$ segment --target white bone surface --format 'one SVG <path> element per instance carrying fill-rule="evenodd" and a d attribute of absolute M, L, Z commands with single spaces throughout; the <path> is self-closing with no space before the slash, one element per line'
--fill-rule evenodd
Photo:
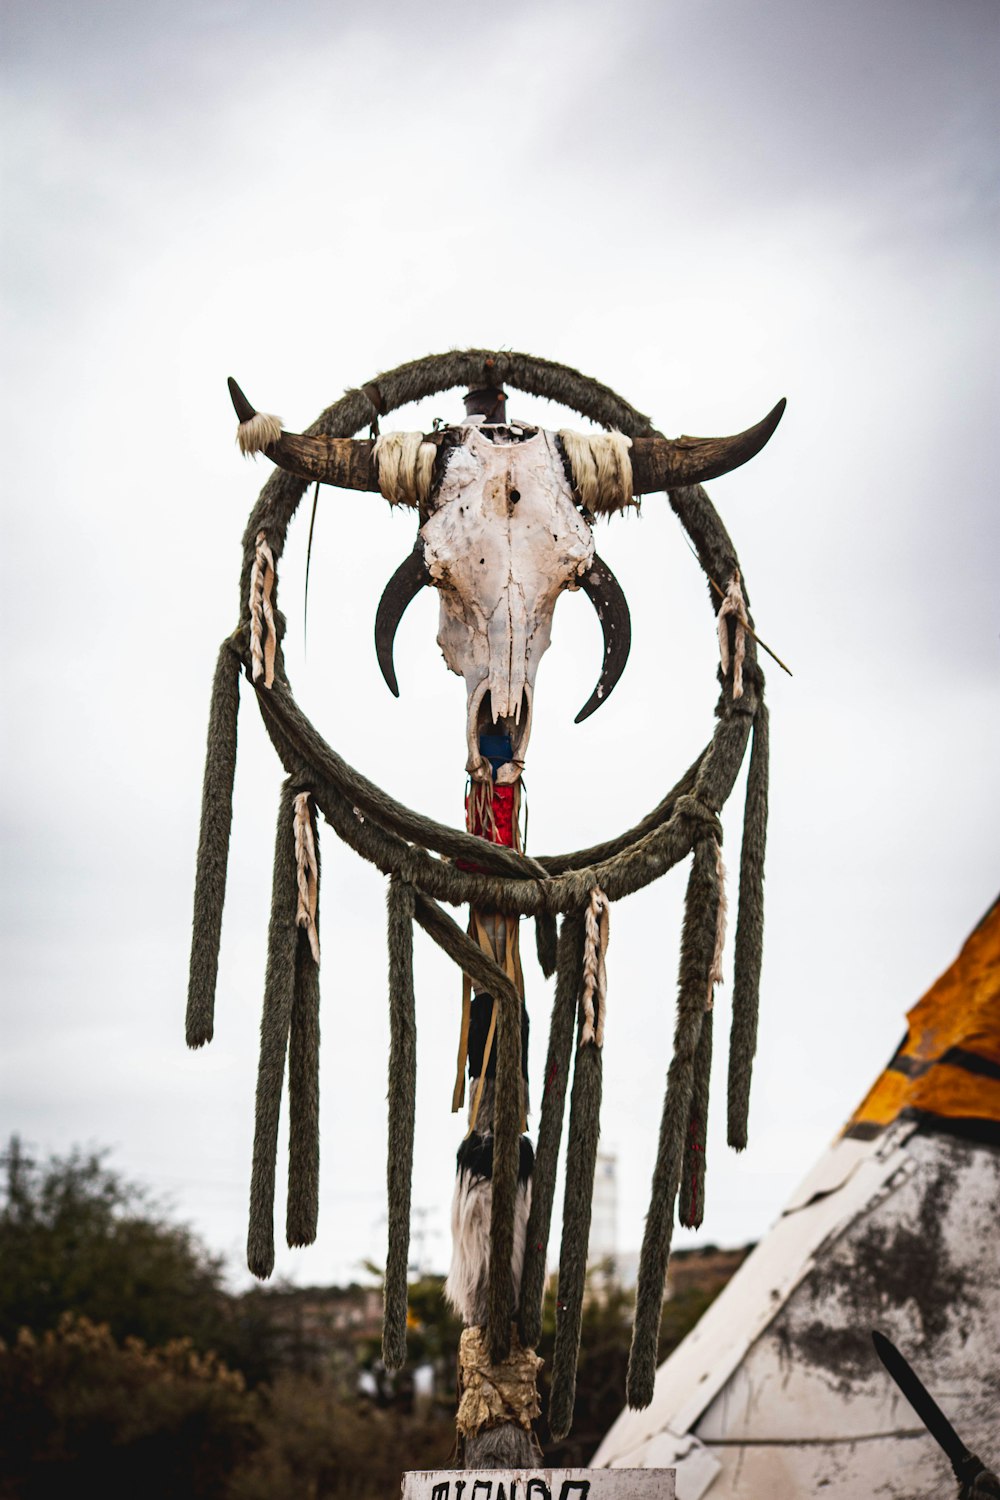
<path fill-rule="evenodd" d="M 468 772 L 478 780 L 491 774 L 478 749 L 478 716 L 484 694 L 489 691 L 494 719 L 514 720 L 515 761 L 523 762 L 530 729 L 530 706 L 538 664 L 550 642 L 553 610 L 559 593 L 572 586 L 593 560 L 594 545 L 590 527 L 576 506 L 554 435 L 543 430 L 522 441 L 492 441 L 473 425 L 463 429 L 461 445 L 451 451 L 433 513 L 421 529 L 428 570 L 442 597 L 438 641 L 449 668 L 465 678 L 468 694 Z"/>

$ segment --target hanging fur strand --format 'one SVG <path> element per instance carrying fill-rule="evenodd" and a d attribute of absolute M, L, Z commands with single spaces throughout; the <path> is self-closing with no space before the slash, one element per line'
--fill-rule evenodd
<path fill-rule="evenodd" d="M 576 1026 L 577 1004 L 582 978 L 584 919 L 582 911 L 568 913 L 562 920 L 558 950 L 558 976 L 551 1018 L 533 1176 L 531 1209 L 528 1223 L 519 1320 L 522 1343 L 534 1348 L 540 1339 L 547 1252 L 572 1050 Z"/>
<path fill-rule="evenodd" d="M 240 657 L 233 643 L 227 639 L 220 649 L 213 679 L 201 808 L 201 822 L 197 858 L 186 1024 L 187 1045 L 195 1049 L 212 1040 L 221 929 L 226 887 L 237 745 Z"/>
<path fill-rule="evenodd" d="M 383 1361 L 389 1370 L 398 1370 L 405 1364 L 408 1293 L 407 1275 L 410 1231 L 410 1209 L 416 1086 L 416 1034 L 412 963 L 414 892 L 409 882 L 395 876 L 390 880 L 387 900 L 388 920 L 390 1043 L 388 1095 L 389 1103 L 387 1177 L 388 1209 L 388 1245 L 384 1286 Z"/>
<path fill-rule="evenodd" d="M 296 986 L 296 953 L 300 933 L 295 921 L 297 882 L 293 825 L 293 788 L 287 780 L 281 791 L 275 847 L 272 898 L 259 1059 L 248 1240 L 248 1265 L 253 1275 L 266 1280 L 274 1267 L 274 1234 L 273 1219 L 278 1128 L 290 1023 Z"/>
<path fill-rule="evenodd" d="M 560 1440 L 568 1434 L 572 1424 L 592 1207 L 602 1090 L 602 1051 L 593 1040 L 580 1046 L 576 1054 L 568 1136 L 562 1235 L 556 1307 L 556 1330 L 548 1420 L 553 1439 Z"/>
<path fill-rule="evenodd" d="M 696 1228 L 703 1222 L 705 1200 L 706 1155 L 713 1031 L 713 1010 L 708 1008 L 704 1017 L 695 1057 L 691 1104 L 685 1141 L 678 1205 L 678 1219 L 682 1226 Z"/>
<path fill-rule="evenodd" d="M 316 1239 L 319 1199 L 319 1114 L 320 973 L 317 960 L 318 948 L 320 864 L 318 842 L 310 821 L 313 836 L 314 890 L 309 934 L 299 930 L 296 948 L 295 986 L 290 1029 L 289 1054 L 289 1176 L 286 1212 L 286 1237 L 289 1247 L 312 1244 Z M 296 797 L 296 817 L 301 797 Z M 315 936 L 315 952 L 310 941 Z M 297 876 L 301 873 L 297 857 Z"/>
<path fill-rule="evenodd" d="M 524 1114 L 524 1099 L 521 1060 L 521 1006 L 519 996 L 516 1007 L 501 1002 L 498 1006 L 496 1078 L 488 1304 L 488 1341 L 492 1360 L 499 1364 L 507 1358 L 510 1351 L 514 1298 L 510 1268 L 513 1264 L 520 1155 L 521 1124 Z"/>
<path fill-rule="evenodd" d="M 538 913 L 535 919 L 536 953 L 543 975 L 547 980 L 555 973 L 558 960 L 558 939 L 556 918 L 552 913 L 545 911 Z"/>
<path fill-rule="evenodd" d="M 753 1060 L 756 1052 L 764 921 L 763 888 L 768 808 L 769 748 L 769 723 L 767 707 L 761 698 L 754 721 L 752 747 L 748 776 L 740 867 L 739 900 L 734 959 L 732 1017 L 729 1053 L 727 1135 L 729 1145 L 739 1151 L 747 1146 L 749 1099 Z"/>
<path fill-rule="evenodd" d="M 715 946 L 718 896 L 714 837 L 702 837 L 695 846 L 687 890 L 681 949 L 673 1057 L 669 1067 L 650 1202 L 640 1256 L 635 1317 L 626 1388 L 629 1407 L 647 1407 L 653 1396 L 660 1318 L 686 1134 L 689 1123 L 698 1045 L 706 1012 L 708 978 Z"/>

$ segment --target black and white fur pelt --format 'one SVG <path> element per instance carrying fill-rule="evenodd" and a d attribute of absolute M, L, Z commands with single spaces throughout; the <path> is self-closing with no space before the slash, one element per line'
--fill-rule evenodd
<path fill-rule="evenodd" d="M 466 1326 L 483 1326 L 487 1321 L 494 1137 L 493 1132 L 496 1065 L 496 1052 L 487 1059 L 475 1127 L 458 1148 L 456 1163 L 456 1178 L 452 1209 L 452 1262 L 445 1285 L 445 1295 Z M 534 1164 L 534 1150 L 528 1137 L 523 1135 L 520 1140 L 518 1187 L 515 1205 L 512 1264 L 513 1306 L 518 1303 L 524 1261 L 527 1223 L 531 1204 L 531 1180 Z M 487 993 L 476 994 L 471 1007 L 468 1059 L 470 1078 L 470 1118 L 483 1070 L 484 1051 L 493 1001 Z M 528 1017 L 522 1008 L 522 1067 L 527 1108 Z"/>
<path fill-rule="evenodd" d="M 489 1277 L 493 1156 L 494 1134 L 475 1131 L 464 1140 L 457 1153 L 457 1172 L 452 1208 L 452 1260 L 445 1286 L 446 1297 L 467 1326 L 483 1326 L 487 1320 L 487 1297 Z M 514 1306 L 519 1297 L 525 1250 L 527 1224 L 531 1203 L 531 1179 L 534 1163 L 534 1151 L 528 1136 L 521 1136 L 518 1185 L 515 1209 L 513 1255 L 511 1265 Z"/>

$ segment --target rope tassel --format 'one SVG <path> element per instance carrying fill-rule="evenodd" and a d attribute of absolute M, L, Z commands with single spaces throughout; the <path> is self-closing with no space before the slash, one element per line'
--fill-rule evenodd
<path fill-rule="evenodd" d="M 195 1049 L 212 1040 L 214 1029 L 214 1013 L 222 919 L 226 888 L 237 744 L 240 656 L 228 639 L 219 650 L 213 683 L 205 763 L 196 874 L 186 1022 L 187 1045 Z"/>
<path fill-rule="evenodd" d="M 390 1046 L 388 1089 L 389 1109 L 387 1175 L 388 1207 L 388 1246 L 384 1286 L 383 1359 L 388 1370 L 397 1370 L 405 1364 L 408 1296 L 407 1272 L 409 1251 L 411 1184 L 415 1115 L 416 1069 L 415 1005 L 412 970 L 414 897 L 413 886 L 398 876 L 391 877 L 388 893 L 388 923 Z"/>

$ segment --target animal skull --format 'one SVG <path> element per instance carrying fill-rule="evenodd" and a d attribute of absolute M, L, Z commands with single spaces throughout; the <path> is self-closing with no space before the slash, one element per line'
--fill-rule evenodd
<path fill-rule="evenodd" d="M 508 428 L 499 428 L 490 436 L 474 426 L 460 430 L 459 443 L 450 448 L 432 513 L 419 531 L 428 575 L 441 596 L 438 642 L 450 669 L 466 679 L 468 770 L 473 779 L 489 780 L 492 770 L 479 751 L 479 735 L 493 724 L 512 738 L 514 767 L 523 765 L 530 729 L 533 692 L 539 661 L 549 644 L 555 600 L 565 588 L 579 587 L 579 577 L 594 562 L 593 532 L 575 503 L 554 435 L 540 429 L 520 439 Z"/>
<path fill-rule="evenodd" d="M 626 662 L 630 641 L 629 610 L 615 578 L 594 552 L 590 513 L 581 508 L 579 490 L 590 488 L 593 504 L 614 492 L 619 506 L 632 498 L 627 439 L 615 434 L 588 438 L 502 423 L 449 428 L 434 479 L 432 443 L 414 444 L 410 434 L 390 434 L 380 440 L 375 456 L 384 493 L 395 499 L 414 497 L 425 517 L 414 551 L 387 586 L 376 618 L 376 643 L 383 672 L 391 690 L 397 692 L 391 646 L 401 615 L 416 592 L 427 583 L 442 591 L 439 640 L 448 666 L 467 681 L 467 769 L 474 780 L 490 781 L 493 771 L 480 750 L 480 735 L 494 726 L 511 739 L 512 757 L 498 772 L 497 781 L 516 781 L 523 765 L 530 728 L 534 684 L 539 660 L 549 644 L 554 603 L 563 589 L 583 588 L 599 613 L 605 637 L 604 663 L 598 685 L 577 721 L 589 715 L 612 690 Z"/>

